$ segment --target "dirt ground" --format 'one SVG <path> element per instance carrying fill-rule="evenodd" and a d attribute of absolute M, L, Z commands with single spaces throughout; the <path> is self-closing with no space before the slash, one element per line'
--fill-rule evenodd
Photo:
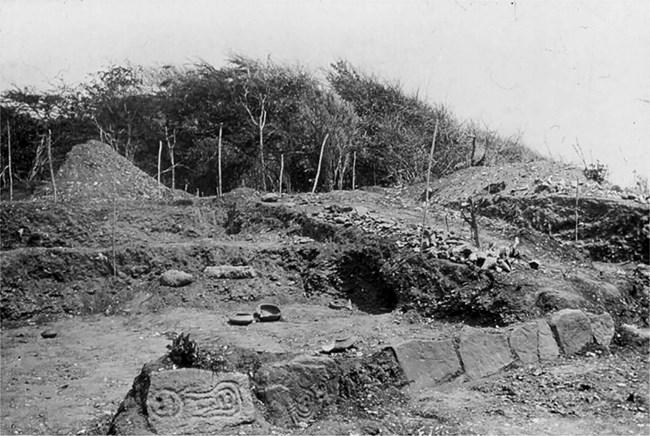
<path fill-rule="evenodd" d="M 197 336 L 214 335 L 243 347 L 262 351 L 317 353 L 329 340 L 354 333 L 357 340 L 349 355 L 356 357 L 370 356 L 396 340 L 452 337 L 465 323 L 503 327 L 566 307 L 609 312 L 616 321 L 648 328 L 648 266 L 642 262 L 590 258 L 593 252 L 574 245 L 568 232 L 551 234 L 497 217 L 479 219 L 484 247 L 499 247 L 520 239 L 521 258 L 512 261 L 512 272 L 485 272 L 471 265 L 418 253 L 422 208 L 420 187 L 285 196 L 280 203 L 259 204 L 259 194 L 242 188 L 222 199 L 184 199 L 173 201 L 51 203 L 48 199 L 2 204 L 2 293 L 0 434 L 103 434 L 143 365 L 166 354 L 173 339 L 182 332 Z M 304 429 L 267 428 L 271 434 L 649 434 L 650 391 L 647 346 L 635 349 L 616 337 L 611 352 L 596 349 L 533 367 L 516 365 L 493 377 L 408 394 L 408 401 L 387 405 L 368 400 L 366 409 L 319 421 Z M 435 203 L 428 215 L 428 225 L 443 247 L 450 239 L 470 243 L 471 234 L 458 209 Z M 233 326 L 226 322 L 235 311 L 251 312 L 262 301 L 282 305 L 283 322 Z M 201 274 L 207 265 L 251 265 L 259 274 L 249 280 L 212 280 Z M 160 273 L 173 268 L 194 274 L 195 282 L 179 289 L 160 285 Z M 499 170 L 481 178 L 479 170 L 462 187 L 475 192 L 498 180 Z M 453 199 L 460 182 L 437 184 L 439 203 Z M 554 176 L 545 163 L 538 178 L 525 167 L 530 193 L 535 190 L 533 181 Z M 328 303 L 337 298 L 350 299 L 353 310 L 328 308 Z M 642 236 L 605 252 L 624 252 Z M 590 235 L 609 242 L 614 236 L 603 232 Z M 532 270 L 528 261 L 536 259 L 540 269 Z M 42 332 L 56 332 L 55 338 L 43 338 Z M 506 182 L 520 183 L 518 172 Z M 631 216 L 642 206 L 632 205 Z"/>
<path fill-rule="evenodd" d="M 322 306 L 290 305 L 283 309 L 286 321 L 272 324 L 255 324 L 245 327 L 227 325 L 227 317 L 233 310 L 246 309 L 241 304 L 210 311 L 178 308 L 147 315 L 97 315 L 64 319 L 38 326 L 27 326 L 2 330 L 2 434 L 94 434 L 106 432 L 110 420 L 142 365 L 163 355 L 172 338 L 180 331 L 200 333 L 215 332 L 227 339 L 236 339 L 241 346 L 273 352 L 292 351 L 315 352 L 332 337 L 353 331 L 361 339 L 351 352 L 358 356 L 375 352 L 388 342 L 409 338 L 429 338 L 451 334 L 456 327 L 441 322 L 415 323 L 396 313 L 375 315 L 337 311 Z M 340 418 L 315 423 L 309 428 L 292 430 L 270 428 L 277 434 L 373 434 L 373 429 L 385 434 L 647 434 L 650 426 L 648 411 L 648 356 L 617 348 L 613 354 L 589 352 L 583 355 L 533 367 L 519 366 L 487 379 L 413 393 L 411 404 L 385 409 L 370 410 L 365 418 Z M 57 338 L 43 339 L 40 333 L 46 330 L 57 331 Z"/>

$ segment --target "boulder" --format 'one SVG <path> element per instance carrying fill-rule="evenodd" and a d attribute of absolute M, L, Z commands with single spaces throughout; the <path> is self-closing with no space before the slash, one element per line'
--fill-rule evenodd
<path fill-rule="evenodd" d="M 240 266 L 222 265 L 220 266 L 214 266 L 206 267 L 204 271 L 205 275 L 210 278 L 227 279 L 239 279 L 252 278 L 256 276 L 256 270 L 250 266 Z"/>
<path fill-rule="evenodd" d="M 394 352 L 398 362 L 406 377 L 415 389 L 427 388 L 451 380 L 462 372 L 462 367 L 456 352 L 453 340 L 427 341 L 412 340 L 393 345 L 390 347 Z"/>
<path fill-rule="evenodd" d="M 160 283 L 164 286 L 176 287 L 180 287 L 185 286 L 190 284 L 195 280 L 191 274 L 182 271 L 176 270 L 167 270 L 161 275 L 160 279 Z"/>
<path fill-rule="evenodd" d="M 547 361 L 556 359 L 559 354 L 559 350 L 550 328 L 545 320 L 540 319 L 517 326 L 512 330 L 509 339 L 510 346 L 515 355 L 522 363 L 531 364 L 535 364 L 541 361 Z"/>
<path fill-rule="evenodd" d="M 369 213 L 369 209 L 367 207 L 361 206 L 357 206 L 352 210 L 359 216 L 364 216 L 368 214 Z"/>
<path fill-rule="evenodd" d="M 580 351 L 593 341 L 593 334 L 589 320 L 586 314 L 580 310 L 574 309 L 563 309 L 553 314 L 548 321 L 560 347 L 565 355 L 571 355 Z"/>
<path fill-rule="evenodd" d="M 146 399 L 146 407 L 149 424 L 157 434 L 210 434 L 232 426 L 254 422 L 255 412 L 249 387 L 249 377 L 237 372 L 216 374 L 211 371 L 189 368 L 166 371 L 155 371 L 150 374 L 150 383 Z"/>
<path fill-rule="evenodd" d="M 537 322 L 533 321 L 515 327 L 511 333 L 509 339 L 510 346 L 515 355 L 522 363 L 529 364 L 534 364 L 539 363 L 538 344 L 538 326 Z"/>
<path fill-rule="evenodd" d="M 284 426 L 298 425 L 309 422 L 319 417 L 335 412 L 338 395 L 340 378 L 339 369 L 335 361 L 328 357 L 303 355 L 290 360 L 263 365 L 256 374 L 256 379 L 258 391 L 266 404 L 269 421 L 277 425 Z"/>
<path fill-rule="evenodd" d="M 266 193 L 261 197 L 261 201 L 264 202 L 268 202 L 272 203 L 277 202 L 280 198 L 280 196 L 276 193 Z"/>
<path fill-rule="evenodd" d="M 559 348 L 554 336 L 547 322 L 543 319 L 537 320 L 538 328 L 538 354 L 541 362 L 550 361 L 556 359 L 559 355 Z"/>
<path fill-rule="evenodd" d="M 510 349 L 506 335 L 501 333 L 492 333 L 476 328 L 465 326 L 461 331 L 459 352 L 467 378 L 472 380 L 491 375 L 496 373 L 514 361 Z"/>
<path fill-rule="evenodd" d="M 600 315 L 586 313 L 590 323 L 594 341 L 599 345 L 608 348 L 614 336 L 615 331 L 613 319 L 609 313 L 604 313 Z"/>

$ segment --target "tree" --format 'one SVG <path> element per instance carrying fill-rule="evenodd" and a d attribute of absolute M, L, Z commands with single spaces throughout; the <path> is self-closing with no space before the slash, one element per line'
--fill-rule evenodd
<path fill-rule="evenodd" d="M 83 111 L 90 116 L 96 126 L 100 140 L 107 143 L 133 162 L 148 129 L 148 117 L 151 113 L 151 95 L 146 92 L 144 85 L 142 68 L 129 65 L 123 66 L 112 65 L 106 69 L 95 74 L 89 83 L 83 85 L 84 95 L 82 101 L 84 106 Z"/>

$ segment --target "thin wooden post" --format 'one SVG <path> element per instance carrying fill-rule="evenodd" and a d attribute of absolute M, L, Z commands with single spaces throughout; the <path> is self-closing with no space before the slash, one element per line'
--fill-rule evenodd
<path fill-rule="evenodd" d="M 112 261 L 113 275 L 117 277 L 116 254 L 116 238 L 117 216 L 117 196 L 116 187 L 115 176 L 113 176 L 113 196 L 112 201 L 113 205 L 112 240 Z"/>
<path fill-rule="evenodd" d="M 221 197 L 223 196 L 222 181 L 222 131 L 223 123 L 220 123 L 219 131 L 218 148 L 218 196 Z"/>
<path fill-rule="evenodd" d="M 284 169 L 284 155 L 282 152 L 281 157 L 281 166 L 280 171 L 279 190 L 279 194 L 281 197 L 282 193 L 283 175 Z"/>
<path fill-rule="evenodd" d="M 161 139 L 159 142 L 158 160 L 157 173 L 157 177 L 158 185 L 159 195 L 161 195 L 161 162 L 163 143 Z"/>
<path fill-rule="evenodd" d="M 354 151 L 353 154 L 353 160 L 352 179 L 352 190 L 355 190 L 356 188 L 356 151 Z"/>
<path fill-rule="evenodd" d="M 579 238 L 579 214 L 578 210 L 579 194 L 579 181 L 580 180 L 576 179 L 576 187 L 575 208 L 575 241 L 578 242 Z"/>
<path fill-rule="evenodd" d="M 53 191 L 54 201 L 57 202 L 57 190 L 55 182 L 52 159 L 51 146 L 51 130 L 48 130 L 48 138 L 47 143 L 48 147 L 48 156 L 49 166 Z"/>
<path fill-rule="evenodd" d="M 324 152 L 325 145 L 329 136 L 329 132 L 325 137 L 322 143 L 320 153 L 318 165 L 317 172 L 312 190 L 312 194 L 315 193 L 317 185 L 321 170 L 322 160 Z"/>
<path fill-rule="evenodd" d="M 423 220 L 421 232 L 421 250 L 425 249 L 424 248 L 424 231 L 426 226 L 427 212 L 429 207 L 430 185 L 430 180 L 432 165 L 433 157 L 435 149 L 435 145 L 438 129 L 439 120 L 437 118 L 435 126 L 433 138 L 429 156 L 427 176 L 426 179 L 425 204 L 423 215 Z"/>
<path fill-rule="evenodd" d="M 11 131 L 9 122 L 7 122 L 8 146 L 8 165 L 9 175 L 10 197 L 10 201 L 13 201 L 13 183 L 12 164 L 12 160 L 11 137 Z"/>

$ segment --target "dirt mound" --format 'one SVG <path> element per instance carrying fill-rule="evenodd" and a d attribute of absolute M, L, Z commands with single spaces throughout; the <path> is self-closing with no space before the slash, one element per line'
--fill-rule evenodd
<path fill-rule="evenodd" d="M 580 198 L 589 197 L 635 200 L 645 204 L 647 200 L 629 190 L 625 190 L 618 186 L 607 182 L 599 183 L 588 179 L 582 170 L 574 165 L 569 165 L 551 161 L 542 160 L 533 162 L 515 163 L 494 167 L 472 167 L 460 170 L 443 178 L 433 181 L 431 187 L 431 202 L 445 204 L 457 202 L 477 195 L 496 194 L 520 197 L 527 197 L 547 194 L 576 196 L 576 182 Z M 405 188 L 409 197 L 424 199 L 423 194 L 426 188 L 422 183 L 411 187 Z"/>
<path fill-rule="evenodd" d="M 55 181 L 58 197 L 63 200 L 91 200 L 106 201 L 115 198 L 125 200 L 142 200 L 167 198 L 171 196 L 171 190 L 160 184 L 124 157 L 120 155 L 108 145 L 98 141 L 91 140 L 85 143 L 74 146 L 68 154 L 64 163 L 58 170 Z M 53 197 L 52 185 L 48 183 L 35 197 Z"/>

